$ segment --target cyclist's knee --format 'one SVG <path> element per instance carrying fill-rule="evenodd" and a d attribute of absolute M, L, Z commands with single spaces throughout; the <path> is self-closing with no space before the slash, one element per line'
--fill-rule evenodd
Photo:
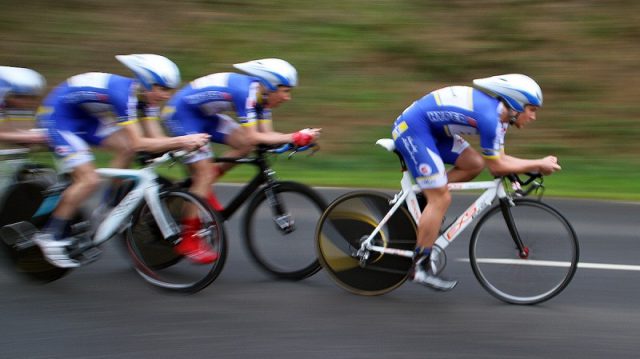
<path fill-rule="evenodd" d="M 445 186 L 440 188 L 428 189 L 424 190 L 424 193 L 427 198 L 427 203 L 433 207 L 441 208 L 445 209 L 448 208 L 452 200 L 451 195 L 447 187 Z"/>
<path fill-rule="evenodd" d="M 82 189 L 87 192 L 92 192 L 98 189 L 100 185 L 100 178 L 98 174 L 94 171 L 84 171 L 74 176 L 73 181 L 73 185 Z"/>

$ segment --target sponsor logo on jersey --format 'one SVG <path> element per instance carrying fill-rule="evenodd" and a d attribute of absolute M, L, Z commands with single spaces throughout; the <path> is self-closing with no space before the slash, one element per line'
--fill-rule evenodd
<path fill-rule="evenodd" d="M 72 149 L 70 146 L 66 145 L 59 145 L 54 148 L 54 152 L 59 156 L 66 156 L 72 153 Z"/>
<path fill-rule="evenodd" d="M 211 90 L 213 91 L 205 91 L 185 96 L 184 99 L 189 104 L 195 104 L 212 101 L 232 101 L 232 96 L 229 92 L 217 91 Z"/>
<path fill-rule="evenodd" d="M 425 176 L 430 176 L 432 173 L 432 169 L 428 164 L 424 163 L 420 163 L 418 167 L 419 173 L 420 173 Z"/>

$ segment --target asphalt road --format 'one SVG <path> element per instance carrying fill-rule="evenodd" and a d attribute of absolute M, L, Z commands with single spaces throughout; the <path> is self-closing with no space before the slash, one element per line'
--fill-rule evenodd
<path fill-rule="evenodd" d="M 580 239 L 581 266 L 569 287 L 556 298 L 537 306 L 507 305 L 493 298 L 477 283 L 467 263 L 451 261 L 446 270 L 447 276 L 461 280 L 453 292 L 440 293 L 409 283 L 384 296 L 364 297 L 351 294 L 336 286 L 323 271 L 301 282 L 274 281 L 251 263 L 239 237 L 237 216 L 229 222 L 230 254 L 223 272 L 211 286 L 194 295 L 179 295 L 159 291 L 143 282 L 131 268 L 124 253 L 110 242 L 99 261 L 75 271 L 55 283 L 37 285 L 3 267 L 0 273 L 0 314 L 2 318 L 0 333 L 0 358 L 358 358 L 395 358 L 418 357 L 443 358 L 622 358 L 638 357 L 640 331 L 640 255 L 639 204 L 616 202 L 549 199 L 572 223 Z M 449 257 L 466 256 L 469 231 L 448 248 Z M 459 211 L 468 198 L 455 196 L 452 211 Z M 335 198 L 339 190 L 323 192 L 328 199 Z"/>

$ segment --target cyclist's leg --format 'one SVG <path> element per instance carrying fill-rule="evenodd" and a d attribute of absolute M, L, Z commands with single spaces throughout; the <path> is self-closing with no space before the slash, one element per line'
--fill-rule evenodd
<path fill-rule="evenodd" d="M 223 154 L 224 157 L 240 157 L 248 155 L 253 148 L 249 142 L 247 141 L 246 130 L 242 127 L 230 117 L 222 114 L 218 114 L 218 123 L 212 135 L 212 141 L 218 143 L 227 145 L 232 148 Z M 216 177 L 215 181 L 234 166 L 236 165 L 232 163 L 220 163 L 216 165 L 214 174 Z"/>
<path fill-rule="evenodd" d="M 219 113 L 216 117 L 217 123 L 210 133 L 212 135 L 211 140 L 216 143 L 228 145 L 231 149 L 226 151 L 223 155 L 225 157 L 244 157 L 253 149 L 247 139 L 244 128 L 242 127 L 230 117 Z M 229 170 L 236 165 L 233 163 L 214 163 L 211 168 L 211 172 L 213 176 L 212 184 L 216 182 Z M 209 192 L 206 197 L 208 202 L 215 210 L 222 211 L 223 207 L 218 200 L 213 190 L 213 186 L 209 186 Z"/>
<path fill-rule="evenodd" d="M 116 131 L 102 141 L 101 145 L 114 155 L 109 165 L 112 168 L 129 168 L 136 154 L 130 143 L 129 139 L 125 131 Z M 132 124 L 128 126 L 136 126 L 138 125 Z"/>
<path fill-rule="evenodd" d="M 215 250 L 198 236 L 198 232 L 201 226 L 197 208 L 187 205 L 180 214 L 182 229 L 182 235 L 180 240 L 174 248 L 177 253 L 185 256 L 196 263 L 205 264 L 216 261 L 219 256 Z M 198 110 L 194 110 L 184 102 L 178 98 L 178 100 L 172 99 L 163 113 L 162 117 L 170 133 L 174 136 L 180 136 L 195 133 L 208 133 L 213 136 L 212 130 L 217 124 L 217 117 L 203 116 Z M 210 146 L 204 146 L 197 152 L 185 158 L 183 162 L 188 166 L 191 176 L 192 184 L 188 191 L 202 198 L 208 198 L 213 181 L 212 164 L 211 159 L 213 155 Z"/>
<path fill-rule="evenodd" d="M 441 157 L 444 163 L 455 165 L 447 172 L 448 182 L 466 182 L 474 179 L 484 168 L 484 161 L 481 155 L 474 149 L 470 146 L 468 142 L 458 135 L 454 135 L 450 140 L 439 140 L 437 146 Z"/>
<path fill-rule="evenodd" d="M 93 156 L 86 142 L 71 131 L 61 130 L 50 130 L 49 133 L 52 138 L 54 152 L 62 164 L 61 166 L 64 172 L 71 172 L 72 184 L 62 193 L 60 201 L 53 211 L 48 223 L 44 226 L 43 231 L 37 234 L 34 238 L 35 243 L 39 245 L 48 261 L 59 267 L 79 267 L 79 262 L 69 257 L 67 247 L 72 243 L 70 239 L 65 238 L 68 225 L 75 215 L 80 204 L 84 202 L 97 188 L 100 182 L 93 163 Z"/>
<path fill-rule="evenodd" d="M 411 275 L 414 281 L 439 290 L 450 290 L 458 283 L 454 281 L 449 281 L 436 277 L 430 267 L 429 258 L 433 245 L 437 238 L 440 226 L 451 201 L 451 197 L 447 187 L 447 174 L 434 139 L 429 130 L 425 131 L 423 126 L 411 126 L 411 113 L 405 113 L 395 122 L 396 128 L 403 130 L 393 131 L 397 134 L 395 140 L 396 148 L 401 154 L 405 160 L 408 168 L 427 199 L 427 205 L 424 209 L 418 223 L 418 234 L 415 257 Z"/>

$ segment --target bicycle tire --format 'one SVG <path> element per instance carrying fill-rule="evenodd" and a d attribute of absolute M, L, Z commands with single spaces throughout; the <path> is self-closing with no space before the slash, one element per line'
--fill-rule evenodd
<path fill-rule="evenodd" d="M 209 264 L 195 264 L 174 251 L 174 245 L 163 237 L 146 203 L 143 204 L 135 211 L 125 237 L 127 249 L 133 261 L 134 267 L 138 274 L 145 280 L 155 286 L 165 290 L 188 293 L 194 293 L 205 288 L 215 280 L 223 269 L 227 254 L 227 244 L 222 220 L 217 212 L 213 211 L 203 200 L 187 191 L 178 189 L 172 189 L 160 193 L 160 200 L 165 209 L 165 213 L 169 214 L 177 224 L 181 225 L 186 214 L 185 206 L 195 206 L 198 211 L 198 216 L 201 222 L 201 238 L 205 240 L 218 252 L 219 256 L 217 260 Z M 192 213 L 188 217 L 195 217 Z"/>
<path fill-rule="evenodd" d="M 362 240 L 367 238 L 380 221 L 389 211 L 391 197 L 383 193 L 368 191 L 356 191 L 340 196 L 331 203 L 320 219 L 316 231 L 316 244 L 319 260 L 331 278 L 341 287 L 352 293 L 371 296 L 384 294 L 397 288 L 405 282 L 412 264 L 412 258 L 372 252 L 363 266 L 354 253 L 360 246 Z M 375 244 L 386 247 L 414 251 L 417 235 L 416 223 L 403 205 L 391 217 L 374 240 Z"/>
<path fill-rule="evenodd" d="M 479 221 L 471 236 L 469 251 L 470 263 L 475 276 L 482 286 L 493 296 L 507 303 L 529 305 L 536 304 L 549 300 L 564 290 L 572 279 L 576 271 L 579 258 L 579 245 L 577 237 L 571 225 L 563 215 L 552 207 L 539 201 L 527 199 L 514 199 L 514 206 L 508 207 L 509 215 L 526 249 L 527 255 L 521 255 L 506 224 L 504 212 L 499 205 L 489 210 Z"/>
<path fill-rule="evenodd" d="M 275 222 L 266 192 L 267 186 L 263 188 L 253 196 L 248 204 L 243 220 L 242 232 L 245 243 L 249 253 L 254 262 L 262 269 L 276 278 L 288 280 L 301 280 L 318 272 L 321 267 L 316 255 L 314 243 L 314 233 L 317 221 L 327 206 L 326 202 L 318 193 L 308 186 L 294 182 L 285 181 L 274 183 L 271 187 L 277 195 L 294 224 L 294 230 L 286 234 Z"/>

